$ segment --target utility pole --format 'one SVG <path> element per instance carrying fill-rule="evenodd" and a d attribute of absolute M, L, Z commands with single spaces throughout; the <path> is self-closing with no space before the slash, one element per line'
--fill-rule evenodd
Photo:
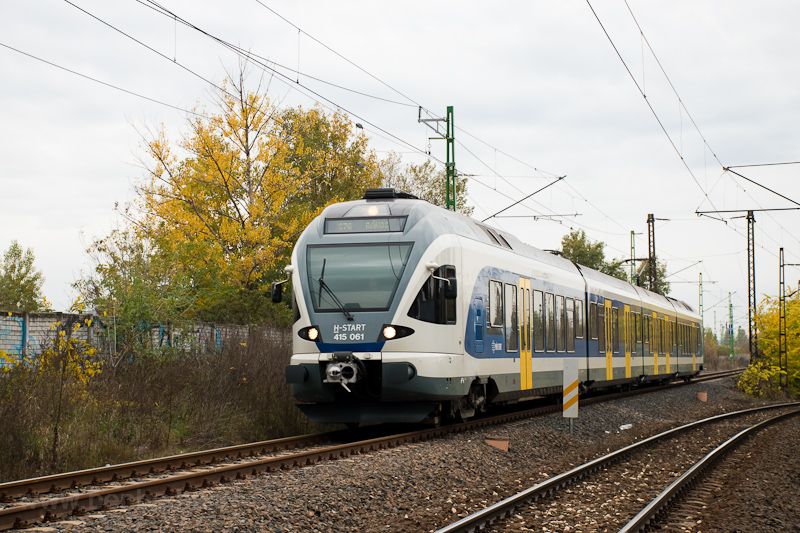
<path fill-rule="evenodd" d="M 788 358 L 787 349 L 786 326 L 785 292 L 784 261 L 784 247 L 779 248 L 779 365 L 782 371 L 786 372 L 786 384 L 783 383 L 784 379 L 781 376 L 781 384 L 788 387 L 788 359 L 784 366 L 784 359 Z"/>
<path fill-rule="evenodd" d="M 746 216 L 748 228 L 748 240 L 747 244 L 748 254 L 748 297 L 749 345 L 750 363 L 759 358 L 757 343 L 757 339 L 758 335 L 756 317 L 758 303 L 755 282 L 755 249 L 754 228 L 755 224 L 754 211 L 773 211 L 796 210 L 800 208 L 773 208 L 769 209 L 737 210 L 696 211 L 697 216 L 712 214 L 733 213 L 746 211 Z"/>
<path fill-rule="evenodd" d="M 699 311 L 701 318 L 701 335 L 704 339 L 704 324 L 703 301 L 703 289 L 702 272 L 699 272 Z"/>
<path fill-rule="evenodd" d="M 649 255 L 648 253 L 649 265 L 648 275 L 649 281 L 649 290 L 655 292 L 656 266 L 655 236 L 654 231 L 654 223 L 655 219 L 653 214 L 648 214 L 647 222 L 648 226 L 648 237 Z"/>
<path fill-rule="evenodd" d="M 421 119 L 422 108 L 420 105 L 419 112 L 418 122 L 423 123 L 439 135 L 439 137 L 432 137 L 429 139 L 446 139 L 446 209 L 456 212 L 456 174 L 454 154 L 454 131 L 453 106 L 447 106 L 446 118 L 441 118 Z M 443 134 L 439 129 L 439 122 L 445 122 L 445 133 Z M 436 126 L 431 126 L 432 122 Z"/>
<path fill-rule="evenodd" d="M 787 333 L 786 314 L 786 296 L 787 298 L 785 283 L 785 268 L 784 247 L 779 248 L 779 365 L 784 374 L 781 380 L 781 384 L 788 389 L 789 381 Z M 800 264 L 788 264 L 788 266 L 800 266 Z M 796 294 L 794 291 L 787 296 L 791 296 Z"/>
<path fill-rule="evenodd" d="M 714 321 L 713 323 L 712 330 L 716 338 L 717 319 L 716 314 L 716 309 L 714 312 Z"/>
<path fill-rule="evenodd" d="M 456 211 L 456 192 L 454 150 L 454 133 L 453 106 L 448 106 L 446 118 L 447 132 L 446 140 L 447 146 L 446 176 L 447 182 L 447 187 L 446 206 L 448 210 Z"/>
<path fill-rule="evenodd" d="M 754 358 L 758 358 L 757 339 L 757 328 L 756 317 L 757 295 L 755 285 L 754 229 L 755 221 L 753 210 L 747 211 L 748 235 L 748 308 L 749 330 L 749 343 L 750 363 L 752 363 Z"/>
<path fill-rule="evenodd" d="M 630 256 L 631 260 L 630 271 L 630 281 L 633 285 L 634 281 L 634 277 L 635 267 L 634 261 L 635 255 L 635 243 L 634 234 L 635 236 L 634 230 L 631 230 L 631 252 Z"/>
<path fill-rule="evenodd" d="M 734 348 L 733 325 L 733 308 L 731 298 L 731 294 L 729 291 L 729 316 L 728 335 L 729 353 L 729 357 L 732 361 L 734 358 Z"/>

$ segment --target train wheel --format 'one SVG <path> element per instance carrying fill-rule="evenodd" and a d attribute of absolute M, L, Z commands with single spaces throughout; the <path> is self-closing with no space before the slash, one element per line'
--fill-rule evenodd
<path fill-rule="evenodd" d="M 486 413 L 486 401 L 485 386 L 475 382 L 471 385 L 469 394 L 461 399 L 454 410 L 458 419 L 462 421 L 466 421 L 473 417 L 478 413 Z"/>

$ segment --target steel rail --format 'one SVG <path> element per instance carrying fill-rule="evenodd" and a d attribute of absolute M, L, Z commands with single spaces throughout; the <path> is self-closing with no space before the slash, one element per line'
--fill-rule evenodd
<path fill-rule="evenodd" d="M 744 415 L 771 409 L 800 406 L 800 402 L 786 403 L 760 407 L 718 415 L 680 426 L 650 437 L 595 459 L 566 472 L 562 473 L 464 518 L 438 530 L 434 533 L 459 533 L 476 531 L 498 520 L 510 516 L 520 507 L 527 505 L 538 498 L 546 496 L 587 475 L 620 460 L 639 448 L 652 444 L 660 440 L 692 428 L 731 417 Z"/>
<path fill-rule="evenodd" d="M 301 436 L 283 438 L 170 456 L 39 477 L 0 483 L 0 503 L 8 503 L 15 498 L 26 496 L 32 497 L 40 494 L 60 492 L 65 489 L 73 489 L 147 475 L 219 462 L 228 459 L 239 459 L 327 442 L 335 439 L 343 432 L 333 431 Z M 582 406 L 601 401 L 611 400 L 640 392 L 644 393 L 658 390 L 654 388 L 632 390 L 626 393 L 581 399 Z M 692 383 L 723 377 L 742 371 L 734 370 L 694 377 Z M 526 412 L 528 417 L 558 411 L 559 405 Z M 472 429 L 479 421 L 473 421 L 466 429 Z M 488 420 L 495 424 L 499 416 Z M 673 383 L 666 386 L 680 386 L 682 383 Z"/>
<path fill-rule="evenodd" d="M 456 433 L 524 419 L 560 411 L 562 405 L 552 405 L 523 411 L 476 419 L 459 424 L 376 438 L 314 450 L 254 460 L 254 455 L 314 444 L 328 440 L 341 432 L 318 433 L 313 435 L 280 439 L 98 468 L 0 484 L 0 494 L 8 501 L 8 494 L 26 495 L 35 499 L 40 492 L 61 492 L 60 484 L 72 490 L 85 486 L 112 482 L 123 482 L 121 486 L 95 490 L 63 497 L 46 499 L 0 509 L 0 531 L 11 528 L 24 527 L 32 522 L 57 520 L 63 517 L 165 495 L 169 496 L 265 472 L 313 464 L 322 460 L 337 458 L 434 438 L 450 433 Z M 689 383 L 672 383 L 667 385 L 584 399 L 580 403 L 584 405 L 650 392 Z M 200 471 L 168 474 L 172 470 L 211 465 L 225 459 L 235 459 L 243 462 L 219 466 Z M 167 477 L 142 481 L 124 481 L 139 476 L 160 473 Z M 730 372 L 705 375 L 697 378 L 693 382 L 728 376 Z"/>
<path fill-rule="evenodd" d="M 144 475 L 170 471 L 176 469 L 194 467 L 217 462 L 227 459 L 241 459 L 245 457 L 276 452 L 330 441 L 340 432 L 334 431 L 301 436 L 290 437 L 189 453 L 101 467 L 22 480 L 0 483 L 0 502 L 9 503 L 12 499 L 26 495 L 30 497 L 49 492 L 60 492 L 65 489 L 75 489 L 85 486 L 117 481 Z"/>
<path fill-rule="evenodd" d="M 768 426 L 793 416 L 800 414 L 800 409 L 791 412 L 782 414 L 756 424 L 735 435 L 716 448 L 695 464 L 654 499 L 618 532 L 621 533 L 630 533 L 642 531 L 652 522 L 656 520 L 658 514 L 685 490 L 689 488 L 690 484 L 707 468 L 731 451 L 744 438 L 763 429 Z"/>

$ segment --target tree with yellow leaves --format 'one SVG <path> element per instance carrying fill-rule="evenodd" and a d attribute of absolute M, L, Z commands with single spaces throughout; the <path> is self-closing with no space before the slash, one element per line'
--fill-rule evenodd
<path fill-rule="evenodd" d="M 783 368 L 786 364 L 786 358 L 781 362 L 779 325 L 780 311 L 778 298 L 765 297 L 761 302 L 757 316 L 758 335 L 758 347 L 761 357 L 752 361 L 739 381 L 739 388 L 750 395 L 757 397 L 773 397 L 781 393 L 782 384 L 788 382 L 789 389 L 795 394 L 800 394 L 800 299 L 796 295 L 786 299 L 786 356 L 788 360 L 788 368 Z"/>
<path fill-rule="evenodd" d="M 253 91 L 247 89 L 243 69 L 237 78 L 227 80 L 216 98 L 216 111 L 195 110 L 182 141 L 173 142 L 162 128 L 144 136 L 146 177 L 135 186 L 136 197 L 126 212 L 134 231 L 153 248 L 152 258 L 167 257 L 182 269 L 174 278 L 194 292 L 191 317 L 203 320 L 248 323 L 262 322 L 273 314 L 266 294 L 270 282 L 282 276 L 297 238 L 310 221 L 328 204 L 362 197 L 364 189 L 380 184 L 376 158 L 363 134 L 357 134 L 349 119 L 338 113 L 327 114 L 320 109 L 281 109 L 274 105 L 260 85 Z"/>

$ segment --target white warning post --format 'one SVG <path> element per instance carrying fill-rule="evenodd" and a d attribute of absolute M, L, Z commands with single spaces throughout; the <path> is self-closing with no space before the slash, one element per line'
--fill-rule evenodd
<path fill-rule="evenodd" d="M 579 361 L 575 358 L 564 358 L 563 386 L 563 397 L 562 401 L 563 417 L 568 418 L 578 418 L 579 382 Z"/>

